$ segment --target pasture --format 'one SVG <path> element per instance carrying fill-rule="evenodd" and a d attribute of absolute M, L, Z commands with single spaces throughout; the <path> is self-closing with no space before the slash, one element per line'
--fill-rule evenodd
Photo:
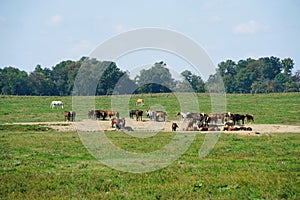
<path fill-rule="evenodd" d="M 226 96 L 226 108 L 227 112 L 244 114 L 249 113 L 254 115 L 256 124 L 277 124 L 300 125 L 300 93 L 273 93 L 271 94 L 266 94 L 252 95 L 248 94 L 244 95 L 236 95 L 230 94 Z M 0 96 L 0 124 L 6 123 L 23 122 L 36 122 L 59 121 L 64 121 L 63 112 L 65 110 L 72 110 L 72 97 L 48 97 L 30 96 Z M 177 120 L 180 118 L 176 115 L 180 110 L 180 106 L 178 101 L 174 95 L 170 94 L 155 94 L 149 95 L 146 94 L 142 95 L 134 95 L 130 97 L 129 105 L 129 109 L 139 109 L 146 110 L 153 106 L 157 106 L 164 109 L 168 115 L 167 120 Z M 211 112 L 211 101 L 209 94 L 198 94 L 200 112 L 209 113 Z M 95 99 L 95 109 L 111 109 L 111 98 L 108 96 L 97 96 Z M 64 109 L 50 109 L 50 103 L 54 100 L 60 100 L 64 102 Z M 144 106 L 135 106 L 136 100 L 141 98 L 145 100 Z M 129 117 L 127 112 L 125 117 Z"/>
<path fill-rule="evenodd" d="M 63 111 L 72 109 L 72 97 L 27 97 L 1 96 L 0 104 L 0 199 L 135 199 L 300 199 L 300 133 L 275 133 L 263 134 L 259 137 L 255 136 L 248 136 L 221 134 L 216 145 L 206 158 L 198 158 L 198 152 L 204 140 L 205 134 L 197 134 L 189 149 L 175 161 L 165 168 L 152 172 L 136 174 L 117 171 L 112 169 L 97 161 L 85 148 L 76 132 L 57 132 L 46 127 L 38 125 L 18 125 L 5 123 L 24 122 L 31 122 L 64 121 Z M 277 124 L 300 125 L 300 93 L 249 95 L 227 95 L 227 111 L 234 113 L 250 113 L 254 115 L 256 124 Z M 170 132 L 161 132 L 152 137 L 146 138 L 134 138 L 122 132 L 105 132 L 114 143 L 123 149 L 134 152 L 149 152 L 154 151 L 167 144 L 174 134 Z M 172 94 L 161 94 L 159 95 L 148 95 L 132 96 L 130 100 L 130 109 L 136 108 L 135 101 L 139 98 L 145 99 L 145 105 L 137 107 L 145 110 L 152 105 L 162 105 L 168 114 L 167 120 L 177 119 L 178 103 Z M 210 99 L 208 94 L 199 94 L 200 110 L 204 112 L 210 112 Z M 110 109 L 110 97 L 96 97 L 96 108 Z M 65 109 L 50 109 L 51 100 L 63 100 Z"/>

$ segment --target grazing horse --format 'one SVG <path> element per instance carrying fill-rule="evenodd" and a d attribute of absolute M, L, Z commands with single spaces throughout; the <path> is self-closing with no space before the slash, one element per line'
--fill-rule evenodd
<path fill-rule="evenodd" d="M 185 121 L 187 118 L 188 120 L 188 115 L 189 113 L 178 112 L 177 115 L 178 117 L 180 115 L 182 120 Z"/>
<path fill-rule="evenodd" d="M 109 117 L 110 118 L 113 116 L 117 116 L 115 117 L 119 118 L 119 112 L 110 110 L 108 110 L 104 112 L 106 112 L 106 113 Z"/>
<path fill-rule="evenodd" d="M 108 115 L 106 111 L 102 110 L 95 110 L 94 117 L 96 120 L 102 118 L 102 120 L 106 120 L 105 119 L 107 116 Z"/>
<path fill-rule="evenodd" d="M 139 121 L 140 118 L 140 121 L 142 121 L 143 111 L 141 110 L 137 110 L 135 114 L 136 116 L 136 121 Z"/>
<path fill-rule="evenodd" d="M 143 107 L 144 103 L 144 100 L 143 99 L 139 99 L 136 101 L 136 105 L 142 105 Z"/>
<path fill-rule="evenodd" d="M 246 114 L 245 116 L 247 120 L 247 122 L 254 122 L 254 116 L 249 114 Z"/>
<path fill-rule="evenodd" d="M 167 114 L 165 113 L 167 112 L 161 111 L 156 111 L 155 114 L 155 120 L 158 121 L 159 121 L 159 118 L 162 118 L 164 122 L 165 120 L 165 118 Z"/>
<path fill-rule="evenodd" d="M 113 118 L 111 119 L 111 123 L 112 129 L 115 125 L 115 128 L 120 129 L 124 129 L 125 127 L 125 118 L 120 119 L 118 118 Z"/>
<path fill-rule="evenodd" d="M 53 109 L 57 106 L 61 107 L 62 110 L 64 107 L 64 105 L 62 101 L 52 101 L 50 104 L 50 108 Z"/>

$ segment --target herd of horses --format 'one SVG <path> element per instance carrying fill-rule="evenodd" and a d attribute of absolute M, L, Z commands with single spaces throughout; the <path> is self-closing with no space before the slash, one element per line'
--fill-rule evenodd
<path fill-rule="evenodd" d="M 182 120 L 188 120 L 187 127 L 183 130 L 189 131 L 193 131 L 197 130 L 202 131 L 220 131 L 220 129 L 218 123 L 220 120 L 223 127 L 223 131 L 227 131 L 248 130 L 252 130 L 251 127 L 242 127 L 244 126 L 237 127 L 234 125 L 244 125 L 245 123 L 245 119 L 249 122 L 253 123 L 254 121 L 254 116 L 250 114 L 233 114 L 229 112 L 228 113 L 218 114 L 197 113 L 193 113 L 189 112 L 187 113 L 180 112 L 176 113 L 182 117 Z M 174 126 L 176 125 L 172 125 L 172 131 Z"/>
<path fill-rule="evenodd" d="M 230 131 L 237 130 L 250 130 L 250 127 L 235 127 L 236 124 L 240 125 L 244 125 L 246 119 L 248 123 L 249 122 L 254 122 L 254 117 L 250 114 L 233 114 L 229 112 L 228 113 L 218 114 L 197 113 L 191 112 L 184 113 L 179 111 L 176 116 L 181 116 L 181 121 L 187 122 L 187 127 L 183 130 L 189 131 L 196 130 L 205 131 L 209 130 L 214 131 L 219 131 L 218 123 L 221 123 L 224 131 L 226 130 Z M 110 119 L 112 128 L 123 129 L 125 126 L 125 118 L 120 118 L 120 114 L 118 111 L 108 110 L 103 110 L 88 110 L 88 119 L 99 120 L 106 120 L 107 116 Z M 144 111 L 139 109 L 134 109 L 129 111 L 129 115 L 130 119 L 134 119 L 135 116 L 136 121 L 143 121 L 143 114 L 146 113 L 146 116 L 151 120 L 159 122 L 160 121 L 166 121 L 167 114 L 165 111 L 149 110 Z M 64 115 L 65 121 L 75 121 L 76 113 L 75 111 L 64 111 Z M 62 110 L 64 104 L 60 101 L 51 101 L 50 108 L 52 109 L 60 107 Z M 178 127 L 177 123 L 173 122 L 171 126 L 171 131 L 176 131 Z M 144 105 L 144 99 L 139 99 L 136 101 L 136 105 Z"/>

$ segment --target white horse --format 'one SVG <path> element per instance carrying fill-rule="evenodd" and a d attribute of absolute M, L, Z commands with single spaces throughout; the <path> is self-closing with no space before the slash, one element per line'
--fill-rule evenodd
<path fill-rule="evenodd" d="M 155 111 L 151 110 L 147 110 L 146 113 L 148 118 L 149 116 L 150 120 L 155 120 Z"/>
<path fill-rule="evenodd" d="M 52 101 L 50 105 L 50 108 L 53 109 L 57 106 L 61 107 L 62 110 L 64 107 L 64 105 L 62 101 Z"/>

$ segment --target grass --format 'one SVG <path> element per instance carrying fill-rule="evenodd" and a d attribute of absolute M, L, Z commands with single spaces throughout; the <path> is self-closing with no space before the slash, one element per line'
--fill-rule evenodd
<path fill-rule="evenodd" d="M 198 153 L 205 138 L 205 134 L 198 134 L 186 152 L 168 166 L 153 172 L 143 173 L 128 173 L 115 170 L 99 162 L 87 151 L 76 132 L 58 132 L 40 125 L 18 125 L 5 123 L 24 122 L 63 121 L 63 110 L 72 110 L 72 97 L 42 97 L 0 96 L 0 199 L 300 199 L 300 140 L 299 133 L 284 133 L 264 134 L 260 136 L 245 136 L 221 134 L 218 141 L 212 151 L 204 158 L 199 158 Z M 234 113 L 252 113 L 255 118 L 255 123 L 268 124 L 283 124 L 300 125 L 300 93 L 289 93 L 285 94 L 241 95 L 226 95 L 227 111 Z M 115 145 L 127 151 L 139 153 L 153 152 L 168 144 L 175 133 L 162 132 L 148 138 L 135 138 L 120 132 L 106 132 L 106 134 Z M 158 95 L 134 95 L 129 97 L 129 109 L 140 108 L 145 110 L 154 106 L 165 109 L 168 114 L 168 120 L 179 119 L 176 115 L 180 108 L 178 100 L 171 94 L 160 94 Z M 211 108 L 209 94 L 198 94 L 200 111 L 209 113 Z M 96 98 L 96 108 L 110 109 L 111 101 L 110 97 L 102 96 Z M 50 110 L 49 105 L 52 100 L 62 100 L 65 104 L 65 108 Z M 146 104 L 142 107 L 135 107 L 135 100 L 143 97 Z"/>
<path fill-rule="evenodd" d="M 49 130 L 38 131 L 26 130 L 17 131 L 17 127 L 14 131 L 5 130 L 0 133 L 0 178 L 0 199 L 64 199 L 68 198 L 83 199 L 93 199 L 97 198 L 106 199 L 211 199 L 300 199 L 300 164 L 299 160 L 300 152 L 300 143 L 299 134 L 293 133 L 263 135 L 259 137 L 255 136 L 242 136 L 222 134 L 213 151 L 203 160 L 197 156 L 205 135 L 199 134 L 186 152 L 178 159 L 165 168 L 150 173 L 133 174 L 114 170 L 102 164 L 89 154 L 82 144 L 77 133 L 59 133 Z M 147 152 L 152 151 L 168 142 L 173 133 L 160 133 L 153 138 L 139 139 L 133 138 L 119 132 L 107 132 L 106 134 L 119 146 L 129 151 Z"/>
<path fill-rule="evenodd" d="M 255 123 L 260 124 L 277 124 L 300 125 L 300 93 L 274 93 L 270 94 L 264 94 L 254 95 L 248 94 L 244 95 L 236 94 L 230 94 L 226 96 L 226 110 L 227 112 L 244 114 L 249 113 L 254 115 Z M 49 97 L 15 96 L 0 96 L 0 124 L 6 123 L 21 122 L 61 121 L 64 121 L 63 110 L 72 110 L 72 97 Z M 179 100 L 172 94 L 157 94 L 147 95 L 135 95 L 129 96 L 128 109 L 141 109 L 145 110 L 152 108 L 163 109 L 167 111 L 169 120 L 175 120 L 180 118 L 175 114 L 181 110 L 181 109 Z M 209 94 L 198 94 L 199 108 L 199 112 L 211 113 L 211 99 Z M 97 96 L 95 99 L 95 109 L 111 109 L 111 98 L 108 96 Z M 65 109 L 49 109 L 51 100 L 62 100 L 65 104 Z M 142 98 L 146 101 L 143 107 L 139 106 L 135 106 L 135 102 L 138 98 Z M 127 117 L 127 113 L 123 113 L 123 117 Z M 192 108 L 195 105 L 186 105 Z"/>

